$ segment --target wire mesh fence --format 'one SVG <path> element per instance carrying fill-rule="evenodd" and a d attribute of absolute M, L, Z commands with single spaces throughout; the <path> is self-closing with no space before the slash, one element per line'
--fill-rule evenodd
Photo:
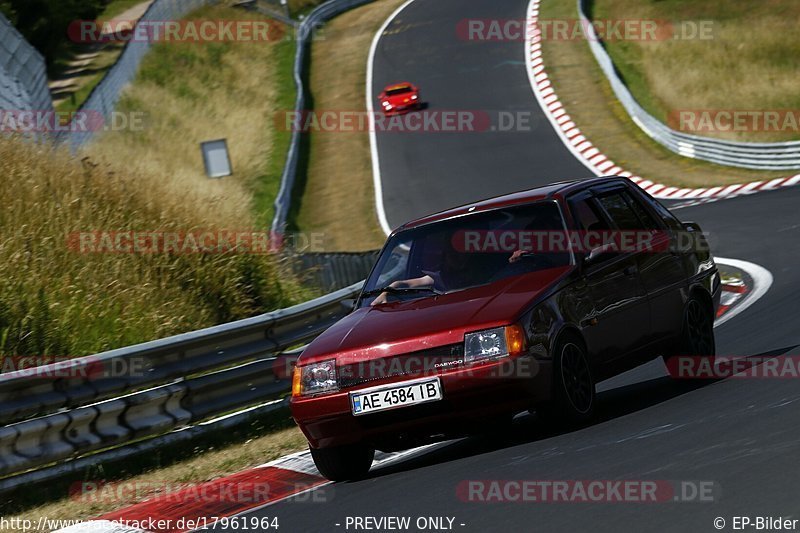
<path fill-rule="evenodd" d="M 134 79 L 142 60 L 154 43 L 152 39 L 130 39 L 116 63 L 109 70 L 101 82 L 96 86 L 80 109 L 85 112 L 108 119 L 118 103 L 123 88 Z M 180 19 L 192 11 L 199 8 L 216 2 L 216 0 L 156 0 L 150 6 L 138 22 L 156 25 L 168 21 Z M 78 128 L 70 128 L 70 131 L 60 134 L 60 140 L 69 142 L 74 150 L 88 142 L 96 132 Z"/>
<path fill-rule="evenodd" d="M 53 107 L 47 80 L 47 72 L 44 59 L 41 54 L 32 47 L 4 16 L 0 13 L 0 111 L 13 112 L 28 112 L 32 111 L 48 113 L 53 111 Z"/>

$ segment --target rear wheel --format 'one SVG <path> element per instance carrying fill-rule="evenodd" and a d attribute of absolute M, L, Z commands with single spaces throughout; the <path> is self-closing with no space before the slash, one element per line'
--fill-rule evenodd
<path fill-rule="evenodd" d="M 363 477 L 368 473 L 374 458 L 374 450 L 363 446 L 355 445 L 318 449 L 310 448 L 311 455 L 317 468 L 324 477 L 332 481 L 342 481 L 358 479 Z"/>
<path fill-rule="evenodd" d="M 538 410 L 551 422 L 557 424 L 570 424 L 583 423 L 591 419 L 594 414 L 596 401 L 595 384 L 587 353 L 582 341 L 575 336 L 569 335 L 560 340 L 557 345 L 554 356 L 553 375 L 553 400 Z"/>

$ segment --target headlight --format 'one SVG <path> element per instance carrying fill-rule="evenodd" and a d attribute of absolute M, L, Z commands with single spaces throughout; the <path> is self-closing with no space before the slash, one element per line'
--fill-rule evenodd
<path fill-rule="evenodd" d="M 293 375 L 292 392 L 293 396 L 309 395 L 316 394 L 338 390 L 338 384 L 335 360 L 328 360 L 296 367 Z"/>
<path fill-rule="evenodd" d="M 416 95 L 412 95 L 411 98 L 413 100 L 415 100 L 419 97 Z"/>
<path fill-rule="evenodd" d="M 464 359 L 465 363 L 475 362 L 488 359 L 520 354 L 525 349 L 524 332 L 520 326 L 516 325 L 501 327 L 465 334 L 465 352 Z"/>
<path fill-rule="evenodd" d="M 389 102 L 385 101 L 383 101 L 382 104 L 384 107 L 391 107 L 391 104 Z"/>

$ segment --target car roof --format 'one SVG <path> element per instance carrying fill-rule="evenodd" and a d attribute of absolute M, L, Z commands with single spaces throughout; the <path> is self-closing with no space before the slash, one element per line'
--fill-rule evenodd
<path fill-rule="evenodd" d="M 560 181 L 542 186 L 524 190 L 487 199 L 462 205 L 416 219 L 408 222 L 397 228 L 394 232 L 436 222 L 468 214 L 483 212 L 494 209 L 524 204 L 565 195 L 595 186 L 616 181 L 629 181 L 625 178 L 616 176 L 607 176 L 603 177 L 583 178 Z"/>

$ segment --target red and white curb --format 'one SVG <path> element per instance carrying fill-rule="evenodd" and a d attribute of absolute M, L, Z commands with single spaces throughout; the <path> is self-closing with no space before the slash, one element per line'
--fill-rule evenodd
<path fill-rule="evenodd" d="M 732 307 L 736 305 L 741 299 L 745 295 L 749 292 L 749 288 L 743 280 L 737 279 L 738 280 L 723 281 L 721 288 L 721 294 L 720 303 L 717 312 L 717 318 L 721 317 Z"/>
<path fill-rule="evenodd" d="M 525 56 L 528 75 L 535 96 L 545 114 L 564 144 L 578 160 L 597 176 L 618 175 L 628 178 L 656 198 L 675 200 L 703 200 L 727 198 L 790 186 L 800 183 L 800 174 L 776 179 L 708 188 L 680 188 L 658 184 L 627 171 L 603 154 L 585 137 L 567 113 L 556 93 L 547 74 L 542 53 L 542 33 L 538 25 L 541 0 L 531 0 L 528 6 L 527 28 L 525 40 Z"/>
<path fill-rule="evenodd" d="M 744 311 L 765 295 L 773 283 L 774 279 L 770 271 L 763 267 L 751 262 L 735 259 L 716 257 L 715 261 L 722 272 L 726 266 L 745 273 L 750 282 L 749 286 L 744 280 L 731 279 L 727 280 L 723 279 L 721 290 L 721 298 L 714 326 L 720 326 Z"/>
<path fill-rule="evenodd" d="M 292 454 L 251 469 L 164 495 L 160 495 L 129 507 L 103 515 L 95 519 L 57 530 L 55 533 L 182 533 L 214 525 L 213 517 L 217 520 L 253 511 L 322 487 L 332 483 L 319 474 L 308 451 Z M 372 468 L 386 466 L 445 444 L 438 443 L 396 453 L 377 453 Z M 142 529 L 147 524 L 161 524 L 157 527 Z M 245 494 L 250 497 L 236 497 Z"/>

